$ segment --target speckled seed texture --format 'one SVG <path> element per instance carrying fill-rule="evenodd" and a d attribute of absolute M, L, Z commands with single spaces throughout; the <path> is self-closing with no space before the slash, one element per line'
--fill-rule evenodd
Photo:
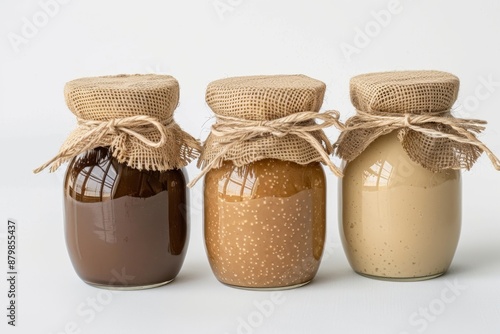
<path fill-rule="evenodd" d="M 326 212 L 325 205 L 326 196 L 325 177 L 320 162 L 304 165 L 266 158 L 243 167 L 236 167 L 228 161 L 221 168 L 210 171 L 207 175 L 205 181 L 205 240 L 210 264 L 215 275 L 222 282 L 229 285 L 250 288 L 273 288 L 290 287 L 307 283 L 314 277 L 318 269 L 324 245 L 325 237 Z"/>

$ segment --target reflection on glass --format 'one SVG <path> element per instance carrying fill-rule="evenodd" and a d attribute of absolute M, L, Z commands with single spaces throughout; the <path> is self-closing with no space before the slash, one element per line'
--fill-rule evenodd
<path fill-rule="evenodd" d="M 112 190 L 116 180 L 117 174 L 117 166 L 113 165 L 113 160 L 110 151 L 104 148 L 97 148 L 83 154 L 79 159 L 73 161 L 68 168 L 73 171 L 66 178 L 67 186 L 71 196 L 77 200 L 88 203 L 95 202 L 99 202 L 108 199 L 112 196 Z M 72 182 L 70 181 L 76 179 Z"/>
<path fill-rule="evenodd" d="M 258 179 L 253 172 L 252 169 L 247 166 L 239 167 L 234 167 L 226 173 L 229 173 L 223 181 L 219 182 L 219 193 L 224 194 L 228 196 L 251 197 L 255 197 L 255 192 L 259 184 Z"/>
<path fill-rule="evenodd" d="M 387 186 L 392 174 L 393 174 L 394 169 L 389 161 L 382 161 L 378 160 L 370 167 L 363 171 L 363 185 L 366 190 L 376 190 L 374 189 L 366 189 L 367 188 L 377 188 L 383 186 Z"/>

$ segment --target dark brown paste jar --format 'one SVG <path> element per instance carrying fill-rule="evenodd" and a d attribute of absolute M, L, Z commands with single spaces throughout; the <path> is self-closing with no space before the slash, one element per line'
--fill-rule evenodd
<path fill-rule="evenodd" d="M 85 282 L 93 286 L 126 290 L 150 288 L 165 284 L 173 280 L 181 269 L 187 251 L 189 230 L 189 198 L 185 166 L 199 154 L 200 144 L 178 126 L 172 118 L 179 99 L 179 85 L 173 77 L 162 75 L 120 75 L 116 76 L 82 78 L 68 82 L 65 87 L 65 96 L 68 107 L 77 116 L 78 126 L 69 136 L 55 157 L 34 172 L 37 172 L 50 165 L 52 172 L 65 162 L 69 162 L 64 181 L 64 216 L 66 244 L 70 259 L 78 276 Z"/>
<path fill-rule="evenodd" d="M 112 156 L 109 149 L 101 147 L 89 151 L 73 159 L 67 169 L 64 185 L 65 231 L 67 248 L 75 270 L 82 280 L 92 285 L 109 287 L 134 288 L 144 288 L 162 285 L 172 281 L 178 274 L 185 258 L 188 242 L 188 221 L 187 217 L 188 199 L 185 172 L 184 168 L 162 172 L 156 171 L 141 171 L 117 162 Z"/>

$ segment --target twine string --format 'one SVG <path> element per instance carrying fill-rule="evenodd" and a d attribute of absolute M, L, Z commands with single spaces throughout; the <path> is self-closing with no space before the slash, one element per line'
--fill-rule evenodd
<path fill-rule="evenodd" d="M 357 115 L 353 117 L 352 121 L 346 124 L 345 130 L 349 131 L 362 129 L 385 128 L 392 130 L 407 128 L 434 138 L 445 138 L 460 143 L 475 146 L 486 153 L 496 170 L 500 170 L 500 159 L 483 143 L 478 139 L 474 133 L 479 133 L 485 130 L 486 121 L 475 119 L 464 119 L 452 117 L 449 110 L 445 111 L 422 114 L 366 112 L 357 110 Z M 441 129 L 443 125 L 447 126 L 456 132 L 456 134 L 446 132 Z M 430 127 L 424 126 L 428 124 L 437 124 L 437 126 Z"/>
<path fill-rule="evenodd" d="M 341 170 L 330 160 L 329 156 L 333 151 L 333 146 L 322 131 L 319 138 L 311 134 L 326 128 L 333 126 L 343 131 L 344 127 L 339 120 L 340 116 L 339 112 L 334 110 L 321 113 L 307 111 L 292 114 L 281 118 L 264 121 L 255 121 L 232 117 L 218 115 L 216 124 L 212 125 L 211 134 L 216 137 L 215 144 L 222 147 L 219 153 L 214 157 L 204 166 L 199 175 L 194 178 L 187 186 L 192 187 L 210 170 L 223 159 L 228 152 L 235 146 L 243 142 L 254 140 L 266 136 L 284 137 L 290 135 L 299 137 L 307 141 L 320 155 L 322 160 L 332 171 L 337 176 L 342 176 Z M 316 119 L 322 122 L 316 124 Z"/>
<path fill-rule="evenodd" d="M 62 163 L 86 151 L 96 147 L 96 144 L 101 143 L 103 138 L 108 135 L 125 136 L 130 136 L 135 138 L 147 146 L 153 148 L 159 148 L 166 144 L 167 138 L 167 129 L 174 124 L 173 118 L 169 118 L 165 122 L 161 122 L 156 118 L 144 115 L 138 115 L 129 117 L 114 119 L 107 121 L 101 121 L 78 119 L 78 124 L 79 128 L 84 129 L 85 133 L 74 143 L 60 152 L 51 159 L 33 171 L 34 173 L 38 173 L 50 166 L 51 172 L 55 171 Z M 159 142 L 151 141 L 143 135 L 152 131 L 157 131 L 160 135 Z M 118 149 L 125 150 L 126 137 L 125 140 L 115 141 L 122 144 Z"/>

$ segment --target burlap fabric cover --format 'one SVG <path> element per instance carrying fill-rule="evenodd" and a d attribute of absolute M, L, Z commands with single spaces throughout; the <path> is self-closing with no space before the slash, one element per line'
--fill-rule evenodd
<path fill-rule="evenodd" d="M 52 172 L 63 163 L 70 160 L 75 156 L 89 149 L 101 146 L 110 146 L 113 155 L 118 161 L 136 169 L 160 171 L 181 168 L 199 155 L 200 143 L 181 129 L 172 118 L 179 99 L 179 85 L 175 78 L 165 75 L 150 75 L 125 75 L 83 78 L 68 82 L 65 86 L 64 92 L 67 105 L 72 113 L 76 115 L 79 125 L 69 136 L 62 146 L 57 156 L 49 162 Z M 38 172 L 49 165 L 47 164 L 34 172 Z"/>
<path fill-rule="evenodd" d="M 379 137 L 393 131 L 398 131 L 398 138 L 411 159 L 429 170 L 437 172 L 446 169 L 470 169 L 483 151 L 473 132 L 477 133 L 484 129 L 484 121 L 455 119 L 449 112 L 457 98 L 459 87 L 459 79 L 452 74 L 436 71 L 398 71 L 366 74 L 353 77 L 350 82 L 351 102 L 358 111 L 356 115 L 347 120 L 345 130 L 341 134 L 337 142 L 336 154 L 347 162 L 355 159 L 372 142 Z M 370 119 L 374 116 L 382 117 L 378 119 Z"/>
<path fill-rule="evenodd" d="M 214 81 L 209 84 L 206 93 L 206 102 L 220 120 L 225 117 L 238 119 L 264 122 L 303 112 L 311 112 L 318 113 L 323 101 L 326 86 L 323 82 L 301 75 L 271 75 L 267 76 L 253 76 L 235 77 Z M 237 142 L 222 156 L 219 155 L 224 148 L 219 142 L 224 141 L 224 137 L 218 137 L 211 133 L 205 142 L 203 151 L 197 166 L 203 168 L 208 164 L 213 162 L 212 168 L 219 168 L 224 161 L 230 161 L 237 166 L 242 166 L 258 160 L 269 158 L 295 162 L 301 164 L 324 160 L 319 152 L 306 139 L 290 134 L 273 135 L 271 128 L 268 134 L 249 140 L 244 140 L 244 136 Z M 325 144 L 322 149 L 331 146 L 327 138 L 322 130 L 310 132 L 319 143 Z M 297 124 L 298 128 L 302 124 Z"/>

